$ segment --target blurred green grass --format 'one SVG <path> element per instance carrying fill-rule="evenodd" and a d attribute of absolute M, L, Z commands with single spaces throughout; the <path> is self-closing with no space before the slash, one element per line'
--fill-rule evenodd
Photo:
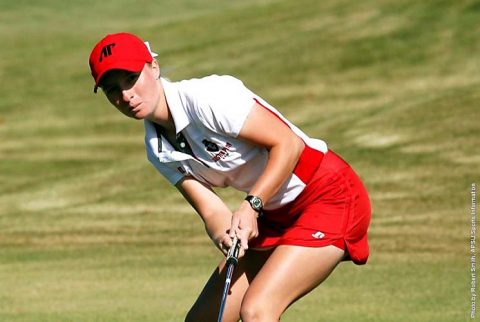
<path fill-rule="evenodd" d="M 284 321 L 469 321 L 470 303 L 469 241 L 470 225 L 470 184 L 479 181 L 478 120 L 480 69 L 479 57 L 480 1 L 312 1 L 272 0 L 220 1 L 94 1 L 0 1 L 0 76 L 3 92 L 0 107 L 0 321 L 181 321 L 220 257 L 204 233 L 200 219 L 145 160 L 142 123 L 130 121 L 112 109 L 101 95 L 93 95 L 87 60 L 91 48 L 106 32 L 131 31 L 150 41 L 159 58 L 164 75 L 174 80 L 217 73 L 236 75 L 312 136 L 323 138 L 357 169 L 371 193 L 374 213 L 370 231 L 372 256 L 364 268 L 343 263 L 327 282 L 287 311 Z M 228 190 L 219 192 L 233 209 L 239 203 L 240 194 Z"/>

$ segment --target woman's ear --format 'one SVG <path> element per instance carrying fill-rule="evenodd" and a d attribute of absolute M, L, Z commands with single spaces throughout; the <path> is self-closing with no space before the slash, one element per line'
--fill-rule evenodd
<path fill-rule="evenodd" d="M 153 71 L 154 71 L 155 79 L 159 79 L 161 75 L 160 70 L 159 64 L 157 60 L 155 59 L 154 58 L 151 64 Z"/>

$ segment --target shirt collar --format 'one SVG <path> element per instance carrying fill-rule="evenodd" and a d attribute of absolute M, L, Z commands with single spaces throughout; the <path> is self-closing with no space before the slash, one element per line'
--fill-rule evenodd
<path fill-rule="evenodd" d="M 161 78 L 162 86 L 163 86 L 166 99 L 168 107 L 172 116 L 175 126 L 176 134 L 180 133 L 185 127 L 189 125 L 190 121 L 185 111 L 184 102 L 183 100 L 185 99 L 183 95 L 180 91 L 178 82 L 171 82 L 164 78 Z"/>

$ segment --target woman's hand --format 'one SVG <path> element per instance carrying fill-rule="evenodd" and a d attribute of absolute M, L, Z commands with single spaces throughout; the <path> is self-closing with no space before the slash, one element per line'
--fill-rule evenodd
<path fill-rule="evenodd" d="M 226 256 L 229 250 L 232 245 L 232 239 L 231 239 L 229 234 L 227 233 L 224 234 L 217 237 L 212 238 L 213 241 L 216 247 Z"/>
<path fill-rule="evenodd" d="M 239 257 L 242 257 L 245 251 L 248 250 L 248 241 L 258 236 L 258 227 L 257 223 L 258 213 L 252 209 L 250 205 L 247 201 L 243 201 L 237 211 L 233 213 L 231 224 L 231 227 L 229 231 L 229 238 L 232 239 L 235 235 L 240 239 L 241 248 Z M 231 245 L 231 239 L 230 242 Z"/>

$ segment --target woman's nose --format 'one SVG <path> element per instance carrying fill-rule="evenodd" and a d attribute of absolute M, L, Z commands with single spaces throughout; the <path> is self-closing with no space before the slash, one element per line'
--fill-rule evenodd
<path fill-rule="evenodd" d="M 134 97 L 133 93 L 130 89 L 126 89 L 122 91 L 122 97 L 125 102 L 130 102 L 133 97 Z"/>

